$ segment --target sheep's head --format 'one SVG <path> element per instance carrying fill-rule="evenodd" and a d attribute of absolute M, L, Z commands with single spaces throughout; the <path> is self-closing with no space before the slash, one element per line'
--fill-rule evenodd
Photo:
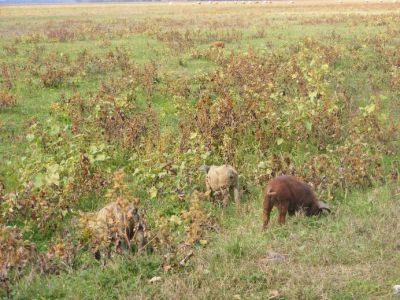
<path fill-rule="evenodd" d="M 138 209 L 134 206 L 136 205 L 130 204 L 129 204 L 127 208 L 126 215 L 128 220 L 135 219 L 135 218 L 138 214 Z"/>
<path fill-rule="evenodd" d="M 211 167 L 207 165 L 203 165 L 198 169 L 206 173 L 207 174 L 209 172 L 210 168 Z"/>
<path fill-rule="evenodd" d="M 133 204 L 129 204 L 127 208 L 126 215 L 127 222 L 127 226 L 126 230 L 127 236 L 129 240 L 134 236 L 135 232 L 140 224 L 140 217 L 138 213 L 138 209 Z"/>

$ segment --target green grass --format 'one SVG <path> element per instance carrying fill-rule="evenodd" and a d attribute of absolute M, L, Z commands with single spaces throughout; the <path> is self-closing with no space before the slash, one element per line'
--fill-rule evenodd
<path fill-rule="evenodd" d="M 319 218 L 307 218 L 300 214 L 287 219 L 287 224 L 279 227 L 274 216 L 270 225 L 266 232 L 261 232 L 261 207 L 259 199 L 248 199 L 238 213 L 233 210 L 224 214 L 224 219 L 218 232 L 209 234 L 207 247 L 198 247 L 186 267 L 166 272 L 160 266 L 160 258 L 156 255 L 146 255 L 133 259 L 123 259 L 117 256 L 103 268 L 93 258 L 85 254 L 81 257 L 76 267 L 60 274 L 43 277 L 37 275 L 23 280 L 13 290 L 13 296 L 17 299 L 35 298 L 40 299 L 72 298 L 77 299 L 120 298 L 151 299 L 155 297 L 161 299 L 267 299 L 272 291 L 277 290 L 282 299 L 390 299 L 392 285 L 398 283 L 400 271 L 396 266 L 400 258 L 400 243 L 398 239 L 399 225 L 397 221 L 397 209 L 400 198 L 398 187 L 394 185 L 374 189 L 366 192 L 358 191 L 351 192 L 346 199 L 336 199 L 332 214 Z M 155 276 L 160 276 L 162 280 L 153 284 L 148 281 Z"/>
<path fill-rule="evenodd" d="M 193 257 L 184 268 L 178 267 L 165 272 L 162 263 L 166 259 L 159 254 L 134 257 L 115 257 L 103 267 L 87 252 L 82 252 L 72 266 L 66 266 L 59 274 L 41 275 L 34 270 L 11 287 L 11 297 L 18 299 L 267 299 L 277 291 L 280 295 L 273 299 L 390 299 L 392 285 L 399 283 L 400 271 L 397 267 L 400 256 L 399 225 L 398 221 L 399 182 L 378 186 L 371 190 L 349 192 L 348 196 L 337 196 L 332 203 L 333 214 L 320 218 L 306 218 L 301 214 L 288 219 L 286 226 L 277 226 L 275 215 L 267 231 L 261 233 L 261 188 L 250 186 L 250 192 L 238 212 L 232 206 L 225 210 L 207 205 L 207 210 L 213 210 L 219 223 L 218 232 L 208 232 L 206 247 L 196 245 Z M 215 68 L 215 64 L 207 59 L 192 58 L 192 50 L 207 51 L 210 43 L 196 43 L 193 48 L 177 52 L 158 40 L 152 32 L 158 29 L 184 31 L 198 28 L 210 31 L 236 29 L 244 35 L 239 41 L 228 42 L 223 52 L 227 55 L 232 51 L 246 52 L 251 48 L 259 52 L 284 51 L 305 37 L 310 36 L 342 51 L 334 69 L 344 74 L 343 86 L 358 103 L 367 103 L 371 98 L 386 95 L 383 106 L 398 98 L 398 92 L 390 92 L 389 71 L 382 69 L 372 46 L 349 51 L 355 40 L 382 35 L 398 21 L 398 12 L 389 4 L 371 7 L 355 4 L 342 7 L 325 7 L 313 2 L 305 2 L 289 9 L 282 3 L 270 7 L 265 6 L 224 4 L 219 6 L 188 4 L 110 5 L 22 6 L 6 6 L 0 8 L 0 63 L 15 63 L 21 70 L 28 64 L 29 51 L 33 49 L 33 43 L 23 42 L 16 44 L 18 55 L 8 54 L 3 47 L 11 45 L 17 37 L 25 38 L 31 33 L 46 31 L 46 27 L 68 20 L 80 22 L 89 21 L 112 28 L 128 25 L 152 24 L 145 30 L 103 40 L 100 36 L 93 39 L 55 42 L 44 39 L 36 45 L 45 47 L 44 56 L 52 52 L 67 53 L 73 60 L 83 48 L 101 57 L 117 47 L 127 50 L 130 59 L 139 65 L 155 60 L 161 74 L 170 78 L 182 78 L 190 82 L 190 88 L 199 89 L 198 79 Z M 99 90 L 99 82 L 116 74 L 90 74 L 83 78 L 68 78 L 64 84 L 55 88 L 44 88 L 37 78 L 31 84 L 22 70 L 10 91 L 17 96 L 17 106 L 0 110 L 0 180 L 4 182 L 8 192 L 19 186 L 19 170 L 24 166 L 21 157 L 30 154 L 26 137 L 28 120 L 36 118 L 44 122 L 51 114 L 50 104 L 58 101 L 62 94 L 70 95 L 77 91 L 84 97 Z M 176 109 L 169 98 L 162 94 L 157 94 L 150 99 L 161 119 L 162 130 L 175 133 L 177 124 Z M 98 208 L 103 200 L 87 194 L 79 203 L 77 209 L 92 211 Z M 168 215 L 179 214 L 181 203 L 160 203 L 160 211 Z M 32 231 L 30 235 L 40 250 L 46 248 L 49 236 Z M 358 57 L 360 65 L 355 73 L 348 72 L 355 62 L 354 57 Z M 376 23 L 375 14 L 388 21 L 388 26 Z M 259 28 L 265 28 L 265 36 L 257 38 L 253 35 Z M 155 276 L 161 276 L 161 281 L 153 283 L 148 281 Z M 387 43 L 395 47 L 400 39 L 393 39 Z M 307 157 L 308 150 L 304 149 L 297 157 Z M 129 162 L 121 161 L 120 166 L 130 168 Z M 337 191 L 337 195 L 347 195 L 347 191 Z M 331 40 L 332 32 L 340 36 Z M 337 21 L 329 21 L 330 17 L 338 17 Z M 191 99 L 193 106 L 198 99 Z"/>

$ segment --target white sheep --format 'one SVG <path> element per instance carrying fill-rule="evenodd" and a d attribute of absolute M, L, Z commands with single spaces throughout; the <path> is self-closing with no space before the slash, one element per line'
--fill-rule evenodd
<path fill-rule="evenodd" d="M 134 240 L 137 244 L 139 252 L 143 249 L 146 244 L 146 239 L 144 233 L 144 226 L 140 219 L 137 209 L 133 204 L 123 205 L 116 202 L 111 202 L 101 209 L 96 215 L 95 221 L 92 227 L 97 239 L 101 242 L 102 241 L 111 242 L 110 246 L 114 245 L 117 248 L 122 248 L 122 250 L 129 251 L 131 240 Z M 100 253 L 98 250 L 95 254 L 96 258 L 100 258 Z"/>
<path fill-rule="evenodd" d="M 205 180 L 207 190 L 210 194 L 213 201 L 214 197 L 221 195 L 223 198 L 223 206 L 226 207 L 228 201 L 229 195 L 233 192 L 236 205 L 240 204 L 238 172 L 230 165 L 212 166 L 203 165 L 200 169 L 207 174 Z"/>

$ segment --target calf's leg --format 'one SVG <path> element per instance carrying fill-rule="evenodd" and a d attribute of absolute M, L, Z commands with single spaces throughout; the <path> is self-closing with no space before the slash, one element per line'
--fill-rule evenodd
<path fill-rule="evenodd" d="M 280 224 L 284 224 L 285 222 L 286 215 L 288 211 L 288 203 L 283 202 L 285 203 L 280 203 L 278 207 L 279 214 L 278 217 L 278 223 Z"/>
<path fill-rule="evenodd" d="M 270 219 L 270 215 L 273 207 L 272 200 L 269 195 L 265 195 L 263 206 L 263 224 L 262 229 L 265 230 L 268 224 Z"/>

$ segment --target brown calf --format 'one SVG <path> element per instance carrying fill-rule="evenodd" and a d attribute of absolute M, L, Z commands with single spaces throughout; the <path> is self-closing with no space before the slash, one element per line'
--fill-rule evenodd
<path fill-rule="evenodd" d="M 271 210 L 275 206 L 277 207 L 279 212 L 278 219 L 279 224 L 284 224 L 285 222 L 286 214 L 293 215 L 297 210 L 304 209 L 306 216 L 319 215 L 324 210 L 331 211 L 324 202 L 318 200 L 315 194 L 309 185 L 298 180 L 294 177 L 290 176 L 280 176 L 271 180 L 266 187 L 264 196 L 263 211 L 263 229 L 265 229 L 269 222 Z"/>

